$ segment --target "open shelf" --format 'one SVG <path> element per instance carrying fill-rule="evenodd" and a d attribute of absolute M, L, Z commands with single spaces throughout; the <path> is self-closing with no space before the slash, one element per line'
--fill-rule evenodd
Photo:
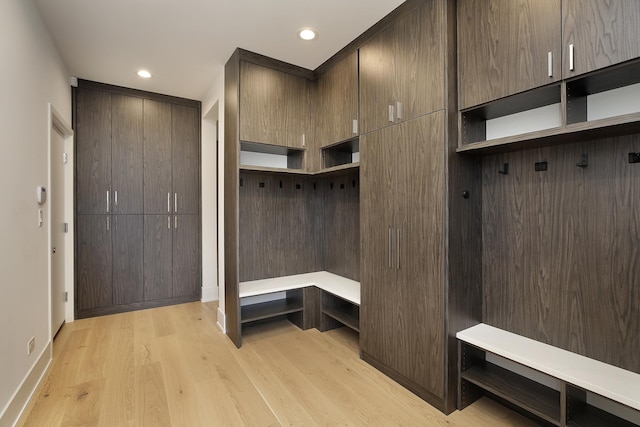
<path fill-rule="evenodd" d="M 336 167 L 353 164 L 359 162 L 359 138 L 356 137 L 351 139 L 338 143 L 323 147 L 321 150 L 322 154 L 322 165 L 323 171 Z"/>
<path fill-rule="evenodd" d="M 324 308 L 322 313 L 334 319 L 357 332 L 359 332 L 359 316 L 355 315 L 351 310 L 340 310 L 338 307 Z"/>
<path fill-rule="evenodd" d="M 305 149 L 259 143 L 245 141 L 241 141 L 240 146 L 241 150 L 240 155 L 240 169 L 248 170 L 271 171 L 281 172 L 290 171 L 297 173 L 303 172 L 304 166 L 304 159 Z"/>
<path fill-rule="evenodd" d="M 339 327 L 346 326 L 359 333 L 359 305 L 323 290 L 322 295 L 322 304 L 321 311 L 322 315 L 321 324 L 321 330 L 325 331 Z"/>
<path fill-rule="evenodd" d="M 514 404 L 555 425 L 560 425 L 560 392 L 490 363 L 484 362 L 461 372 L 461 378 L 505 400 Z"/>
<path fill-rule="evenodd" d="M 624 420 L 609 413 L 589 405 L 585 405 L 572 417 L 568 420 L 567 425 L 571 427 L 637 427 L 637 425 L 628 421 Z"/>
<path fill-rule="evenodd" d="M 287 314 L 303 311 L 303 305 L 301 301 L 293 301 L 286 299 L 271 301 L 262 303 L 247 305 L 241 307 L 241 322 L 242 324 L 274 317 Z"/>

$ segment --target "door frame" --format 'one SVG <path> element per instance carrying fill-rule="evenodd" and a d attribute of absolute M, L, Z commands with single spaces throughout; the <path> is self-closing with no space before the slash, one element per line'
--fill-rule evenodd
<path fill-rule="evenodd" d="M 54 132 L 58 132 L 63 138 L 67 155 L 67 166 L 65 170 L 64 199 L 64 215 L 65 221 L 68 225 L 68 231 L 65 237 L 65 257 L 64 261 L 65 281 L 64 287 L 68 297 L 65 309 L 65 322 L 74 322 L 74 224 L 73 218 L 74 210 L 74 158 L 75 148 L 74 133 L 71 127 L 50 102 L 48 108 L 48 187 L 51 188 L 53 167 L 52 148 Z M 51 253 L 53 228 L 49 222 L 48 237 L 48 256 L 49 332 L 52 328 L 52 258 Z M 51 201 L 47 205 L 47 219 L 51 218 Z M 54 335 L 49 338 L 53 341 Z"/>

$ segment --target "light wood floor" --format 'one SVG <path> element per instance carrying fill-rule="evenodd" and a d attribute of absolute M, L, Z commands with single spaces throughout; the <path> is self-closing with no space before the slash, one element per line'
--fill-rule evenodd
<path fill-rule="evenodd" d="M 314 329 L 302 331 L 284 320 L 245 328 L 243 348 L 237 349 L 215 324 L 217 303 L 191 303 L 181 305 L 82 320 L 64 326 L 54 344 L 54 360 L 46 377 L 20 421 L 19 426 L 177 426 L 304 426 L 327 425 L 356 426 L 530 426 L 534 424 L 488 399 L 482 399 L 461 412 L 455 412 L 447 417 L 361 360 L 358 355 L 357 336 L 345 328 L 323 333 Z"/>

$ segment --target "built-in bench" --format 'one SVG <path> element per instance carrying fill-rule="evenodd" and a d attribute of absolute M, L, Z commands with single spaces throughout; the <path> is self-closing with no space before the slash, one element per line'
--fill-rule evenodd
<path fill-rule="evenodd" d="M 274 317 L 285 315 L 294 323 L 303 329 L 315 327 L 323 331 L 344 325 L 359 332 L 360 283 L 356 281 L 325 271 L 317 272 L 240 282 L 239 287 L 239 294 L 241 305 L 241 323 L 245 324 Z M 265 297 L 268 301 L 260 301 L 260 297 Z"/>
<path fill-rule="evenodd" d="M 640 374 L 632 372 L 509 332 L 484 324 L 480 324 L 457 333 L 459 348 L 459 378 L 458 409 L 463 409 L 484 394 L 490 394 L 519 408 L 550 424 L 560 426 L 589 426 L 624 427 L 637 425 L 640 419 Z M 596 405 L 608 410 L 599 409 Z"/>

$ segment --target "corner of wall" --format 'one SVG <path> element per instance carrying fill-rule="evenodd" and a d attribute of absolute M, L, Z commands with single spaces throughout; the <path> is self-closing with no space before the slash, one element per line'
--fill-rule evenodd
<path fill-rule="evenodd" d="M 226 333 L 226 317 L 224 312 L 219 308 L 217 310 L 217 323 L 218 327 L 222 330 L 223 333 Z"/>

